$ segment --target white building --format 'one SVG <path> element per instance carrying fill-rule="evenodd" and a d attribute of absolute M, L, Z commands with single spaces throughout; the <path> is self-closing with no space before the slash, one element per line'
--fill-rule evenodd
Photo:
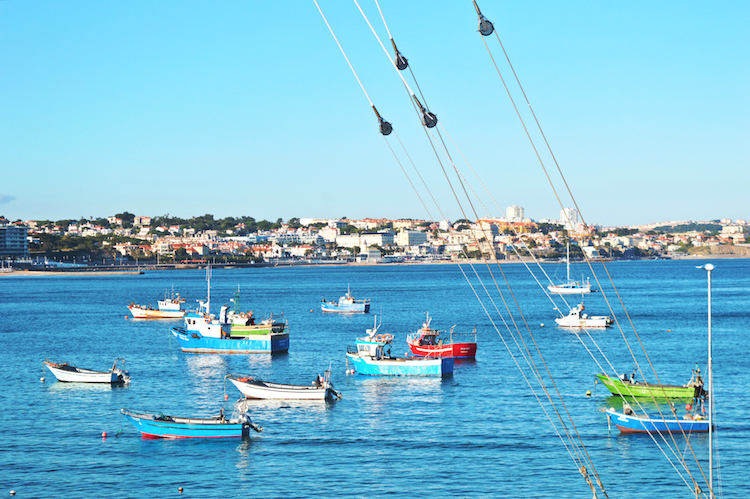
<path fill-rule="evenodd" d="M 415 246 L 427 243 L 428 237 L 428 233 L 420 231 L 402 230 L 396 236 L 394 240 L 396 245 L 402 247 Z"/>
<path fill-rule="evenodd" d="M 574 208 L 564 208 L 560 213 L 560 223 L 564 226 L 566 230 L 570 231 L 574 229 L 579 221 L 578 211 Z"/>
<path fill-rule="evenodd" d="M 524 208 L 516 205 L 514 205 L 506 208 L 506 219 L 510 222 L 523 220 L 524 216 Z"/>

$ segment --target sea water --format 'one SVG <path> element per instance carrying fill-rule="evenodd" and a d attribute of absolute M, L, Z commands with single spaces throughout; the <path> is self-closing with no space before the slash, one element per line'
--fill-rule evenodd
<path fill-rule="evenodd" d="M 1 368 L 0 493 L 16 490 L 16 497 L 476 497 L 593 497 L 569 453 L 571 443 L 557 434 L 549 419 L 560 425 L 536 383 L 533 393 L 516 365 L 524 363 L 505 324 L 517 323 L 551 393 L 561 392 L 566 405 L 557 411 L 570 413 L 583 445 L 611 498 L 693 497 L 687 473 L 678 474 L 664 456 L 675 457 L 647 435 L 622 435 L 607 423 L 603 408 L 623 406 L 593 377 L 610 363 L 620 373 L 634 370 L 623 334 L 647 370 L 629 319 L 622 312 L 621 299 L 663 383 L 685 384 L 696 362 L 706 374 L 707 272 L 694 268 L 707 260 L 609 262 L 617 292 L 605 281 L 593 285 L 603 291 L 585 297 L 586 311 L 595 316 L 615 311 L 621 326 L 580 335 L 554 326 L 557 311 L 522 264 L 487 268 L 450 265 L 418 265 L 225 269 L 214 267 L 211 294 L 212 312 L 229 301 L 239 286 L 242 310 L 252 309 L 258 319 L 283 312 L 289 324 L 291 350 L 281 355 L 183 354 L 168 330 L 182 321 L 138 321 L 128 318 L 127 303 L 153 304 L 174 288 L 193 306 L 207 294 L 204 270 L 148 271 L 142 275 L 0 277 Z M 713 275 L 713 341 L 718 459 L 715 480 L 731 498 L 750 494 L 745 472 L 750 460 L 746 393 L 750 382 L 749 332 L 750 260 L 716 260 Z M 180 416 L 211 416 L 225 406 L 229 412 L 240 394 L 223 376 L 238 372 L 281 383 L 308 384 L 329 367 L 343 399 L 333 403 L 280 401 L 251 403 L 251 417 L 265 429 L 247 440 L 145 440 L 120 414 L 121 407 Z M 377 321 L 395 337 L 393 353 L 406 353 L 406 334 L 419 328 L 429 311 L 433 328 L 468 333 L 476 327 L 478 343 L 476 361 L 457 361 L 452 378 L 381 378 L 346 374 L 345 348 Z M 60 383 L 41 363 L 46 359 L 106 371 L 117 356 L 124 358 L 133 383 L 123 387 Z M 372 299 L 370 315 L 321 314 L 320 299 L 336 300 L 349 286 L 355 297 Z M 695 433 L 688 440 L 707 475 L 708 435 Z M 694 479 L 705 484 L 684 437 L 676 435 L 677 453 L 687 456 Z M 565 275 L 560 263 L 544 266 L 551 276 Z M 473 292 L 479 293 L 493 317 L 491 322 Z M 533 336 L 528 334 L 516 302 Z"/>

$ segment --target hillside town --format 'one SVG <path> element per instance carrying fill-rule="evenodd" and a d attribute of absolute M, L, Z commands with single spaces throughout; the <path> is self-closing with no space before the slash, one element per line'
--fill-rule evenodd
<path fill-rule="evenodd" d="M 295 218 L 285 221 L 256 221 L 251 217 L 215 219 L 209 215 L 186 220 L 170 217 L 137 216 L 127 212 L 102 219 L 57 221 L 9 221 L 0 216 L 0 258 L 18 261 L 42 258 L 55 261 L 83 262 L 96 260 L 155 261 L 163 263 L 186 263 L 220 259 L 227 262 L 324 261 L 377 263 L 390 262 L 455 260 L 482 257 L 501 260 L 521 259 L 532 256 L 547 259 L 561 259 L 568 252 L 574 258 L 605 259 L 638 258 L 669 258 L 698 254 L 725 254 L 750 255 L 750 232 L 746 220 L 680 221 L 664 222 L 635 227 L 605 227 L 586 225 L 580 221 L 575 209 L 562 209 L 559 219 L 534 221 L 524 217 L 523 207 L 513 206 L 506 209 L 506 217 L 436 222 L 410 219 L 329 219 Z"/>

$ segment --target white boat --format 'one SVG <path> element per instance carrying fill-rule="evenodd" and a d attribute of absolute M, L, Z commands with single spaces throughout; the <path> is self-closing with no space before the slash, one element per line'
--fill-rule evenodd
<path fill-rule="evenodd" d="M 170 297 L 165 291 L 165 296 L 163 300 L 158 300 L 158 308 L 154 308 L 150 306 L 146 306 L 138 305 L 134 303 L 130 303 L 128 307 L 134 318 L 141 319 L 175 319 L 184 317 L 185 311 L 181 309 L 182 303 L 185 303 L 185 299 L 180 297 L 179 293 L 175 296 L 174 291 Z"/>
<path fill-rule="evenodd" d="M 317 376 L 316 380 L 310 385 L 294 385 L 268 382 L 257 378 L 232 374 L 225 376 L 246 398 L 254 399 L 311 400 L 329 400 L 335 398 L 341 398 L 341 394 L 333 388 L 330 378 L 330 369 L 322 376 Z"/>
<path fill-rule="evenodd" d="M 107 371 L 97 371 L 76 367 L 67 363 L 55 363 L 45 360 L 43 363 L 59 381 L 65 382 L 101 383 L 118 384 L 125 384 L 130 383 L 130 377 L 128 372 L 117 367 L 118 360 L 125 360 L 118 357 L 114 362 L 113 367 Z"/>
<path fill-rule="evenodd" d="M 585 282 L 581 281 L 573 281 L 570 277 L 570 254 L 569 249 L 570 245 L 568 241 L 567 245 L 566 268 L 566 276 L 567 282 L 562 284 L 557 285 L 551 284 L 546 287 L 551 293 L 558 294 L 586 294 L 591 293 L 591 285 L 588 279 Z"/>
<path fill-rule="evenodd" d="M 582 313 L 585 308 L 582 302 L 576 307 L 572 308 L 567 316 L 561 317 L 554 320 L 560 327 L 583 328 L 605 328 L 611 326 L 613 320 L 608 316 L 589 316 L 585 313 Z"/>

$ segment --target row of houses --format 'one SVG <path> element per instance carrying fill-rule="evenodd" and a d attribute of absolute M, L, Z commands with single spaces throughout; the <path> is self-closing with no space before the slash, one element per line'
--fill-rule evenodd
<path fill-rule="evenodd" d="M 505 218 L 484 218 L 472 223 L 429 222 L 418 220 L 365 219 L 361 220 L 329 220 L 301 219 L 302 226 L 283 225 L 279 228 L 240 236 L 242 228 L 220 234 L 216 230 L 198 231 L 192 228 L 168 227 L 150 227 L 150 217 L 137 217 L 139 225 L 132 228 L 110 228 L 88 223 L 70 225 L 66 227 L 41 225 L 33 221 L 0 224 L 7 229 L 0 232 L 0 252 L 3 239 L 7 247 L 4 254 L 28 254 L 27 239 L 34 242 L 34 234 L 43 232 L 84 237 L 113 234 L 127 236 L 140 242 L 117 244 L 112 247 L 121 255 L 168 256 L 184 252 L 190 256 L 204 257 L 210 255 L 238 256 L 243 255 L 266 259 L 288 257 L 351 257 L 375 248 L 397 255 L 408 256 L 441 255 L 448 257 L 476 251 L 497 255 L 510 254 L 524 250 L 544 255 L 560 247 L 570 234 L 588 255 L 594 257 L 608 251 L 624 251 L 634 248 L 659 254 L 674 252 L 689 246 L 741 244 L 748 241 L 747 226 L 744 220 L 726 220 L 718 235 L 712 236 L 697 232 L 682 234 L 653 234 L 646 230 L 629 236 L 597 235 L 608 231 L 596 231 L 577 222 L 571 223 L 571 231 L 541 233 L 537 223 L 527 219 L 511 221 Z M 343 233 L 346 226 L 353 226 L 362 232 Z"/>

